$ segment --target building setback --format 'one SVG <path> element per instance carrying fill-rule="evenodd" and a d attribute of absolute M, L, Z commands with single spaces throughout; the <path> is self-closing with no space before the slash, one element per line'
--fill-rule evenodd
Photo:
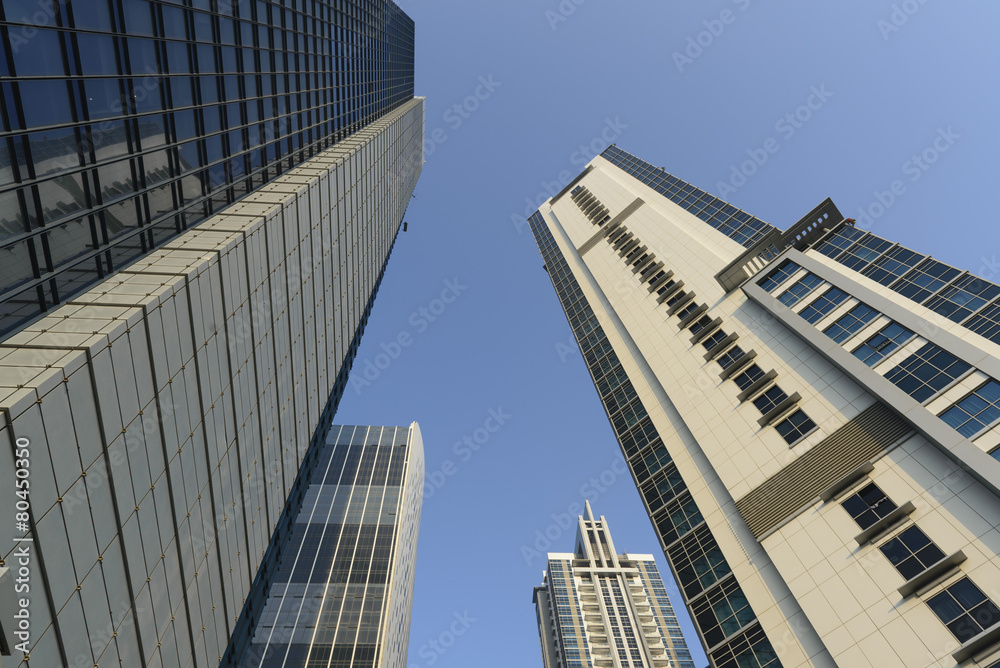
<path fill-rule="evenodd" d="M 263 596 L 239 626 L 223 664 L 251 668 L 303 668 L 316 665 L 391 668 L 406 668 L 406 663 L 424 473 L 423 447 L 418 424 L 407 427 L 369 427 L 333 426 L 311 472 L 298 515 L 267 581 L 258 583 Z"/>
<path fill-rule="evenodd" d="M 652 554 L 616 554 L 605 517 L 595 520 L 588 500 L 585 515 L 578 518 L 576 545 L 573 553 L 548 553 L 548 570 L 544 573 L 542 585 L 534 589 L 533 601 L 536 607 L 544 668 L 636 667 L 651 668 L 695 668 Z"/>
<path fill-rule="evenodd" d="M 528 221 L 691 616 L 714 668 L 800 666 L 990 666 L 1000 661 L 1000 453 L 1000 287 L 859 229 L 827 199 L 785 233 L 612 145 Z"/>
<path fill-rule="evenodd" d="M 0 621 L 0 649 L 12 650 L 5 666 L 218 666 L 241 619 L 252 618 L 279 566 L 278 555 L 300 512 L 309 470 L 320 457 L 377 291 L 423 163 L 423 99 L 413 97 L 413 22 L 390 1 L 201 3 L 185 7 L 133 0 L 125 3 L 56 3 L 45 28 L 6 2 L 0 24 L 9 57 L 1 58 L 0 243 L 0 332 L 0 498 L 15 500 L 15 451 L 30 453 L 29 508 L 24 523 L 11 511 L 0 518 L 0 568 L 16 568 L 15 550 L 30 550 L 30 639 L 20 652 L 8 618 Z M 15 595 L 0 574 L 0 608 Z"/>

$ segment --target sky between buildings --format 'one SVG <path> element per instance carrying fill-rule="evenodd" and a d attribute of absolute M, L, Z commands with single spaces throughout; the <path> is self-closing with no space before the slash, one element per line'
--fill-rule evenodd
<path fill-rule="evenodd" d="M 594 0 L 508 0 L 497 2 L 398 0 L 417 23 L 417 95 L 426 95 L 426 165 L 385 276 L 336 423 L 422 425 L 430 493 L 424 499 L 408 668 L 537 666 L 541 664 L 531 589 L 541 582 L 545 551 L 572 551 L 575 530 L 566 522 L 588 498 L 609 523 L 618 551 L 656 554 L 698 666 L 707 664 L 633 484 L 625 470 L 618 447 L 524 219 L 612 142 L 784 230 L 827 197 L 875 233 L 994 281 L 1000 279 L 1000 226 L 992 203 L 999 188 L 1000 6 L 989 0 L 948 3 L 941 0 L 847 0 L 822 5 L 785 0 L 715 0 L 695 3 Z"/>

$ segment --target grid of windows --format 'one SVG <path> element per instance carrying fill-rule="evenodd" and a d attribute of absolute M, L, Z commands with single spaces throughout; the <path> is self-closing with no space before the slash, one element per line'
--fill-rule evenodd
<path fill-rule="evenodd" d="M 707 646 L 711 648 L 719 644 L 755 620 L 755 616 L 746 598 L 735 579 L 729 579 L 692 604 L 692 612 Z"/>
<path fill-rule="evenodd" d="M 731 640 L 722 647 L 712 653 L 712 659 L 718 668 L 781 668 L 781 664 L 774 649 L 759 625 L 753 628 Z"/>
<path fill-rule="evenodd" d="M 815 324 L 825 316 L 846 301 L 848 297 L 846 293 L 835 287 L 831 287 L 802 310 L 798 314 L 811 324 Z"/>
<path fill-rule="evenodd" d="M 879 548 L 905 580 L 909 580 L 922 572 L 945 557 L 944 553 L 916 526 L 912 526 L 897 536 L 888 541 Z"/>
<path fill-rule="evenodd" d="M 816 428 L 816 424 L 800 409 L 790 415 L 789 417 L 775 425 L 775 428 L 785 441 L 790 445 L 796 442 Z"/>
<path fill-rule="evenodd" d="M 720 329 L 705 338 L 702 342 L 703 347 L 708 351 L 711 351 L 721 344 L 730 335 Z M 739 350 L 739 346 L 734 346 L 735 349 Z"/>
<path fill-rule="evenodd" d="M 690 325 L 689 330 L 692 334 L 697 334 L 703 330 L 714 322 L 711 316 L 706 315 L 700 318 Z"/>
<path fill-rule="evenodd" d="M 949 352 L 929 342 L 885 375 L 886 379 L 892 382 L 920 403 L 934 396 L 951 383 L 971 369 L 970 365 L 960 360 Z"/>
<path fill-rule="evenodd" d="M 975 585 L 967 578 L 963 578 L 926 602 L 932 610 L 960 642 L 964 642 L 1000 622 L 1000 609 Z"/>
<path fill-rule="evenodd" d="M 638 482 L 643 482 L 669 464 L 672 460 L 666 448 L 662 442 L 658 442 L 652 447 L 647 449 L 642 456 L 634 459 L 633 466 Z"/>
<path fill-rule="evenodd" d="M 654 513 L 686 489 L 684 482 L 676 467 L 673 463 L 669 463 L 664 469 L 659 472 L 649 481 L 639 488 L 650 511 Z"/>
<path fill-rule="evenodd" d="M 791 260 L 786 259 L 764 277 L 758 284 L 761 288 L 770 293 L 794 274 L 802 268 Z"/>
<path fill-rule="evenodd" d="M 981 336 L 1000 343 L 1000 286 L 972 275 L 961 276 L 959 270 L 920 254 L 883 240 L 850 226 L 845 226 L 818 246 L 816 250 L 892 289 L 912 300 L 959 323 Z M 878 252 L 878 259 L 871 260 L 870 252 Z"/>
<path fill-rule="evenodd" d="M 751 215 L 671 175 L 665 171 L 612 145 L 602 153 L 602 157 L 688 211 L 746 248 L 750 248 L 775 228 Z"/>
<path fill-rule="evenodd" d="M 915 334 L 895 322 L 891 322 L 852 352 L 854 356 L 869 366 L 873 366 L 911 339 Z"/>
<path fill-rule="evenodd" d="M 970 438 L 1000 419 L 1000 384 L 995 380 L 991 380 L 960 401 L 940 415 L 941 419 L 954 428 L 965 437 Z"/>
<path fill-rule="evenodd" d="M 961 322 L 1000 296 L 1000 286 L 993 284 L 971 275 L 966 275 L 959 279 L 952 285 L 946 288 L 927 302 L 926 307 L 956 322 Z"/>
<path fill-rule="evenodd" d="M 0 18 L 0 42 L 11 46 L 0 73 L 0 256 L 15 259 L 5 267 L 0 286 L 0 333 L 6 333 L 74 295 L 290 169 L 413 98 L 413 21 L 390 0 L 209 3 L 201 0 L 187 6 L 139 0 L 52 4 L 51 27 L 34 26 L 37 6 L 7 0 Z"/>
<path fill-rule="evenodd" d="M 879 313 L 867 305 L 860 303 L 850 311 L 842 316 L 823 332 L 837 343 L 843 343 L 860 330 L 878 317 Z"/>
<path fill-rule="evenodd" d="M 869 528 L 882 518 L 888 515 L 898 507 L 876 484 L 872 483 L 842 501 L 842 506 L 862 530 Z"/>
<path fill-rule="evenodd" d="M 778 300 L 786 306 L 791 307 L 795 305 L 823 283 L 823 280 L 815 274 L 809 273 L 803 277 L 778 296 Z"/>
<path fill-rule="evenodd" d="M 676 543 L 667 552 L 676 571 L 683 590 L 687 598 L 692 599 L 732 572 L 707 526 L 701 526 Z"/>
<path fill-rule="evenodd" d="M 701 523 L 703 519 L 689 492 L 685 491 L 658 514 L 653 514 L 653 520 L 665 544 L 669 545 L 684 535 L 694 527 Z"/>

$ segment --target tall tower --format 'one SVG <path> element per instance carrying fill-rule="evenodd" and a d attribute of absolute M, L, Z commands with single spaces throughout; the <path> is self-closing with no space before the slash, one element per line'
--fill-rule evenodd
<path fill-rule="evenodd" d="M 10 618 L 0 619 L 0 630 L 10 666 L 218 666 L 250 600 L 253 581 L 268 582 L 287 534 L 294 528 L 309 471 L 319 457 L 423 161 L 423 100 L 413 96 L 413 22 L 389 0 L 167 4 L 135 0 L 122 3 L 71 0 L 22 17 L 18 3 L 4 3 L 0 23 L 7 57 L 1 58 L 0 229 L 0 496 L 27 506 L 0 519 L 0 567 L 9 569 L 24 557 L 30 562 L 27 640 L 14 636 Z M 26 467 L 30 489 L 18 500 L 15 471 Z M 20 600 L 0 576 L 0 607 Z"/>
<path fill-rule="evenodd" d="M 575 549 L 573 553 L 550 553 L 543 583 L 534 592 L 544 668 L 588 668 L 602 666 L 621 668 L 695 668 L 652 555 L 638 554 L 617 554 L 605 518 L 595 519 L 588 500 L 586 504 L 586 516 L 579 516 Z"/>
<path fill-rule="evenodd" d="M 529 220 L 554 285 L 709 658 L 715 668 L 798 666 L 993 666 L 1000 658 L 1000 460 L 1000 286 L 873 235 L 843 217 L 829 199 L 784 232 L 612 145 Z"/>
<path fill-rule="evenodd" d="M 358 668 L 406 668 L 406 663 L 424 473 L 423 449 L 419 426 L 415 423 L 407 427 L 334 426 L 310 475 L 301 506 L 268 580 L 260 583 L 261 596 L 254 601 L 234 636 L 224 664 L 249 668 L 301 668 L 318 665 L 350 666 Z"/>

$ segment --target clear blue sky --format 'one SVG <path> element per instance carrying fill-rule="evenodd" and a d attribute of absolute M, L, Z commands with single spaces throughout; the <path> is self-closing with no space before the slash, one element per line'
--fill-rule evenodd
<path fill-rule="evenodd" d="M 992 0 L 845 0 L 835 3 L 749 0 L 678 3 L 562 0 L 543 0 L 492 2 L 400 0 L 417 25 L 417 93 L 426 96 L 427 161 L 407 217 L 410 230 L 397 241 L 336 422 L 351 424 L 421 424 L 429 473 L 445 480 L 423 504 L 409 666 L 500 668 L 541 665 L 531 591 L 540 581 L 545 562 L 521 554 L 560 515 L 589 495 L 597 513 L 606 515 L 619 551 L 657 553 L 664 576 L 668 571 L 632 481 L 620 475 L 602 492 L 588 482 L 613 469 L 619 450 L 528 229 L 514 223 L 525 218 L 527 203 L 581 168 L 612 133 L 618 145 L 784 229 L 829 195 L 848 216 L 872 205 L 898 179 L 906 189 L 873 223 L 872 231 L 965 269 L 1000 280 L 1000 240 L 994 202 L 998 187 L 1000 96 L 1000 6 Z M 732 170 L 769 141 L 773 152 L 746 182 L 730 181 Z M 951 130 L 946 150 L 925 171 L 910 160 Z M 814 87 L 822 92 L 806 122 L 782 120 L 808 101 Z M 461 633 L 441 655 L 427 643 L 448 634 L 458 614 Z M 409 343 L 393 358 L 377 356 L 402 334 Z M 573 535 L 567 530 L 551 545 L 551 551 L 572 551 Z M 706 664 L 690 625 L 683 621 L 698 666 Z M 485 430 L 491 410 L 506 416 L 494 433 Z M 476 452 L 462 441 L 488 436 Z"/>

